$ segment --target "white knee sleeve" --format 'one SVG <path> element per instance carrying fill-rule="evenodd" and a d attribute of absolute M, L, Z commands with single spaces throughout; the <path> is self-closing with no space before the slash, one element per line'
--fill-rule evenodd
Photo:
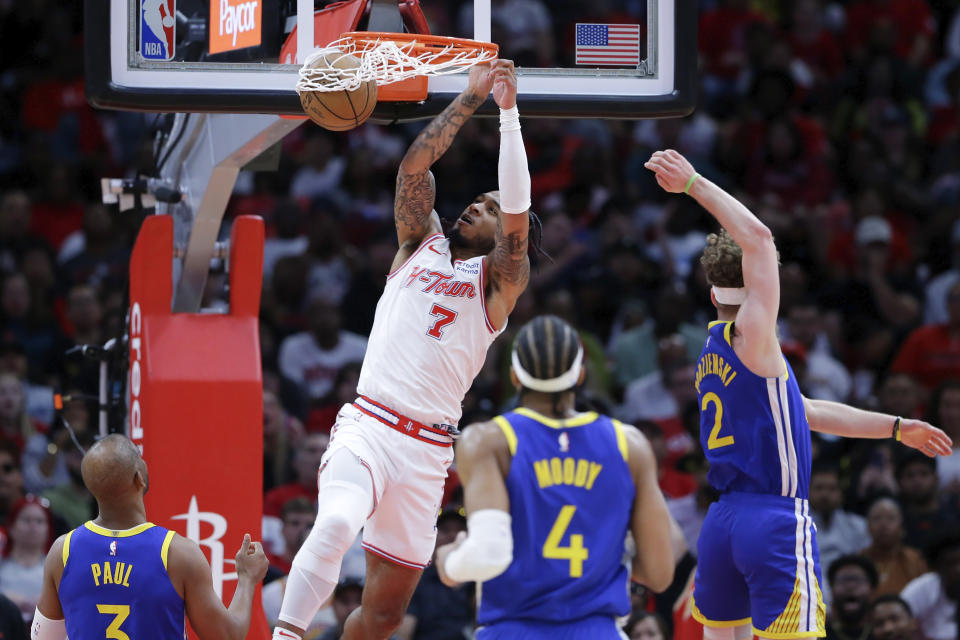
<path fill-rule="evenodd" d="M 319 608 L 330 596 L 338 580 L 342 558 L 353 542 L 372 510 L 374 497 L 372 480 L 369 472 L 353 454 L 342 448 L 331 457 L 320 476 L 318 494 L 318 515 L 313 528 L 294 558 L 284 594 L 279 620 L 306 629 Z"/>
<path fill-rule="evenodd" d="M 483 582 L 498 576 L 509 567 L 513 556 L 513 546 L 510 513 L 496 509 L 484 509 L 471 514 L 468 519 L 468 536 L 460 546 L 448 555 L 444 567 L 445 573 L 453 580 L 460 582 L 476 581 Z"/>
<path fill-rule="evenodd" d="M 751 640 L 753 637 L 752 629 L 749 624 L 745 624 L 734 627 L 712 627 L 704 625 L 704 632 L 703 636 L 704 640 Z"/>

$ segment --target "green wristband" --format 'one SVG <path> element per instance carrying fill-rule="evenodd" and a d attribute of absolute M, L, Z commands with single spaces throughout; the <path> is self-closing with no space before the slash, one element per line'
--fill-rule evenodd
<path fill-rule="evenodd" d="M 695 172 L 690 178 L 687 183 L 684 189 L 684 193 L 689 195 L 689 191 L 694 182 L 700 177 L 700 174 Z"/>

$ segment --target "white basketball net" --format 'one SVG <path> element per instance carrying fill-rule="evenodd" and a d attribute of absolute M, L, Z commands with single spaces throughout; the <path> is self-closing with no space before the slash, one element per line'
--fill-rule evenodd
<path fill-rule="evenodd" d="M 391 84 L 417 76 L 451 74 L 476 64 L 494 60 L 497 56 L 495 52 L 479 49 L 456 49 L 453 43 L 442 49 L 423 51 L 414 51 L 415 42 L 401 43 L 390 40 L 378 39 L 375 44 L 360 49 L 353 38 L 341 38 L 309 54 L 299 72 L 299 78 L 296 85 L 297 92 L 310 91 L 353 91 L 371 79 L 379 85 Z M 357 68 L 342 69 L 332 66 L 335 60 L 346 55 L 352 55 L 361 62 Z M 318 68 L 312 66 L 322 56 L 329 56 L 330 66 L 323 64 Z"/>

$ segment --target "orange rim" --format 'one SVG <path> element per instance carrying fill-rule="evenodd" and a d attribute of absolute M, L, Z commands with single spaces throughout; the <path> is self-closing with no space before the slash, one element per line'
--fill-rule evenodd
<path fill-rule="evenodd" d="M 348 32 L 342 34 L 340 38 L 352 40 L 359 50 L 363 51 L 374 47 L 378 41 L 391 41 L 405 45 L 413 43 L 411 51 L 417 54 L 440 54 L 447 50 L 435 60 L 439 62 L 451 59 L 462 53 L 472 51 L 476 52 L 478 56 L 485 54 L 497 56 L 499 49 L 497 44 L 469 39 L 423 34 L 380 32 Z"/>

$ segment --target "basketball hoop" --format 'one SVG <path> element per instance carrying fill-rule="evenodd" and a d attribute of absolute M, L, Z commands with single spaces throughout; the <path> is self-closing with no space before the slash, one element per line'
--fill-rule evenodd
<path fill-rule="evenodd" d="M 495 60 L 498 55 L 498 45 L 474 40 L 424 34 L 373 32 L 348 32 L 324 48 L 315 51 L 308 56 L 300 70 L 296 88 L 298 93 L 305 91 L 352 91 L 371 79 L 375 80 L 378 86 L 391 84 L 421 76 L 433 76 L 455 73 L 474 65 Z M 340 68 L 334 63 L 315 68 L 313 64 L 319 57 L 337 54 L 357 58 L 361 64 L 355 68 Z"/>

